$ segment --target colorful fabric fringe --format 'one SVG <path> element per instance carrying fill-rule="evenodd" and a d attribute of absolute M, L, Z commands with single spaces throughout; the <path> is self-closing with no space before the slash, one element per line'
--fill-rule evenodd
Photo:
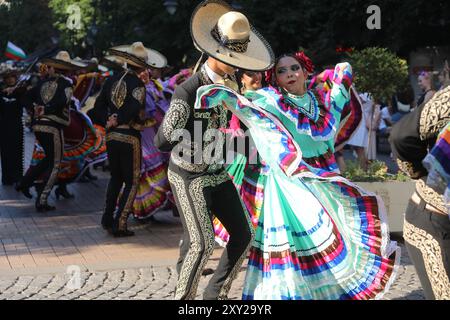
<path fill-rule="evenodd" d="M 362 104 L 354 87 L 351 85 L 352 81 L 352 74 L 345 70 L 341 76 L 339 76 L 340 69 L 333 70 L 329 69 L 324 72 L 323 80 L 322 78 L 323 84 L 322 86 L 315 76 L 309 85 L 309 89 L 314 91 L 318 94 L 321 104 L 331 106 L 331 91 L 333 87 L 333 83 L 336 82 L 340 84 L 344 83 L 344 88 L 350 88 L 350 101 L 344 107 L 341 114 L 340 126 L 335 138 L 335 149 L 339 150 L 344 147 L 347 142 L 352 136 L 358 127 L 363 118 L 362 108 Z"/>
<path fill-rule="evenodd" d="M 91 153 L 86 158 L 90 165 L 93 164 L 100 163 L 106 160 L 107 160 L 106 136 L 106 129 L 99 125 L 95 124 L 92 126 L 94 126 L 97 138 L 97 148 Z"/>

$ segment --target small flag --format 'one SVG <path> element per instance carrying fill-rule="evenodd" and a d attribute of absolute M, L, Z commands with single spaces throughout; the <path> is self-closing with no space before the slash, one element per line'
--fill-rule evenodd
<path fill-rule="evenodd" d="M 8 41 L 5 53 L 5 55 L 7 58 L 19 61 L 25 59 L 27 57 L 24 51 L 20 48 L 12 43 L 13 42 Z"/>

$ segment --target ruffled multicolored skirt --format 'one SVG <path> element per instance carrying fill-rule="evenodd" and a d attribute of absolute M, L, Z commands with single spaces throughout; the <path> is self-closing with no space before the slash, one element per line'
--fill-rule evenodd
<path fill-rule="evenodd" d="M 324 115 L 321 121 L 313 121 L 305 114 L 300 114 L 300 109 L 284 103 L 286 99 L 278 92 L 270 88 L 256 92 L 250 101 L 223 86 L 215 85 L 199 88 L 194 109 L 208 109 L 220 104 L 225 105 L 244 122 L 249 123 L 251 134 L 261 159 L 269 165 L 256 165 L 245 170 L 241 193 L 244 203 L 252 217 L 258 217 L 254 241 L 251 248 L 243 292 L 243 299 L 304 299 L 314 300 L 379 299 L 387 291 L 395 278 L 400 259 L 400 250 L 396 243 L 390 241 L 385 209 L 381 199 L 339 176 L 336 172 L 308 166 L 302 149 L 322 154 L 323 149 L 331 147 L 336 143 L 337 133 L 342 125 L 341 116 L 345 116 L 343 110 L 350 100 L 348 88 L 351 84 L 351 66 L 347 63 L 336 65 L 332 86 L 324 107 L 317 111 Z M 343 139 L 353 130 L 347 129 Z"/>
<path fill-rule="evenodd" d="M 379 299 L 387 291 L 395 278 L 400 258 L 400 251 L 395 242 L 390 241 L 384 207 L 380 199 L 340 177 L 329 179 L 289 178 L 284 175 L 265 170 L 263 174 L 255 169 L 252 182 L 249 178 L 243 188 L 244 201 L 248 210 L 254 210 L 253 214 L 259 217 L 255 239 L 251 249 L 243 292 L 243 300 L 258 299 L 316 300 Z"/>
<path fill-rule="evenodd" d="M 170 187 L 167 176 L 167 171 L 168 155 L 162 153 L 154 146 L 153 141 L 156 132 L 154 127 L 146 128 L 142 133 L 142 137 L 141 141 L 142 145 L 142 165 L 140 182 L 139 183 L 137 193 L 133 206 L 133 214 L 136 219 L 147 219 L 160 210 L 166 207 L 172 196 Z"/>
<path fill-rule="evenodd" d="M 104 136 L 102 136 L 102 132 L 95 128 L 88 117 L 82 113 L 71 109 L 70 114 L 71 120 L 70 125 L 63 130 L 64 142 L 64 151 L 58 175 L 58 183 L 70 183 L 78 179 L 92 162 L 92 154 L 96 152 L 106 158 L 106 146 L 104 142 Z M 44 150 L 37 140 L 34 147 L 30 168 L 36 165 L 43 160 L 45 156 Z M 43 176 L 35 182 L 39 183 Z"/>
<path fill-rule="evenodd" d="M 97 140 L 97 144 L 98 148 L 87 156 L 86 160 L 91 164 L 95 164 L 103 162 L 108 159 L 107 158 L 106 137 L 106 129 L 100 125 L 94 124 L 95 132 L 96 130 Z"/>

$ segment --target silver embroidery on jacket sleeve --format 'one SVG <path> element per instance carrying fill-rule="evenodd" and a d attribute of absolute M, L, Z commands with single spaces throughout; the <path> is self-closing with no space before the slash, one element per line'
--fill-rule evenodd
<path fill-rule="evenodd" d="M 173 132 L 179 129 L 183 129 L 186 125 L 189 118 L 190 112 L 190 108 L 188 104 L 184 100 L 178 99 L 174 99 L 171 103 L 170 107 L 164 119 L 163 126 L 163 132 L 165 139 L 171 143 L 177 142 L 173 138 Z"/>

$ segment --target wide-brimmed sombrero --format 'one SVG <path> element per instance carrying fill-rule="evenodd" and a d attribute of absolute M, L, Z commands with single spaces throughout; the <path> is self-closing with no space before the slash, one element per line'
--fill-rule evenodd
<path fill-rule="evenodd" d="M 45 64 L 59 70 L 72 71 L 82 69 L 87 67 L 87 64 L 84 63 L 80 61 L 78 61 L 71 59 L 70 54 L 66 51 L 60 51 L 55 57 L 51 58 L 42 58 L 41 63 Z"/>
<path fill-rule="evenodd" d="M 105 72 L 109 70 L 114 70 L 119 71 L 124 69 L 124 61 L 120 59 L 121 58 L 114 56 L 109 55 L 105 56 L 100 59 L 98 67 L 100 71 Z"/>
<path fill-rule="evenodd" d="M 85 72 L 92 72 L 98 70 L 98 60 L 95 58 L 90 59 L 92 60 L 84 60 L 78 57 L 77 56 L 74 60 L 74 61 L 79 62 L 86 65 L 86 66 L 82 68 Z"/>
<path fill-rule="evenodd" d="M 110 55 L 116 56 L 120 58 L 126 63 L 133 66 L 137 67 L 148 68 L 164 68 L 167 64 L 167 59 L 162 54 L 155 50 L 151 49 L 145 47 L 142 42 L 136 42 L 131 45 L 124 45 L 111 48 L 108 51 Z"/>
<path fill-rule="evenodd" d="M 11 77 L 18 77 L 23 71 L 22 69 L 10 66 L 5 65 L 1 65 L 0 68 L 0 77 L 4 78 Z"/>
<path fill-rule="evenodd" d="M 191 36 L 197 49 L 206 54 L 222 62 L 235 67 L 253 71 L 265 71 L 273 66 L 275 58 L 272 50 L 269 44 L 250 24 L 247 18 L 241 13 L 233 10 L 231 6 L 225 2 L 220 0 L 207 0 L 198 5 L 194 11 L 191 18 Z"/>

